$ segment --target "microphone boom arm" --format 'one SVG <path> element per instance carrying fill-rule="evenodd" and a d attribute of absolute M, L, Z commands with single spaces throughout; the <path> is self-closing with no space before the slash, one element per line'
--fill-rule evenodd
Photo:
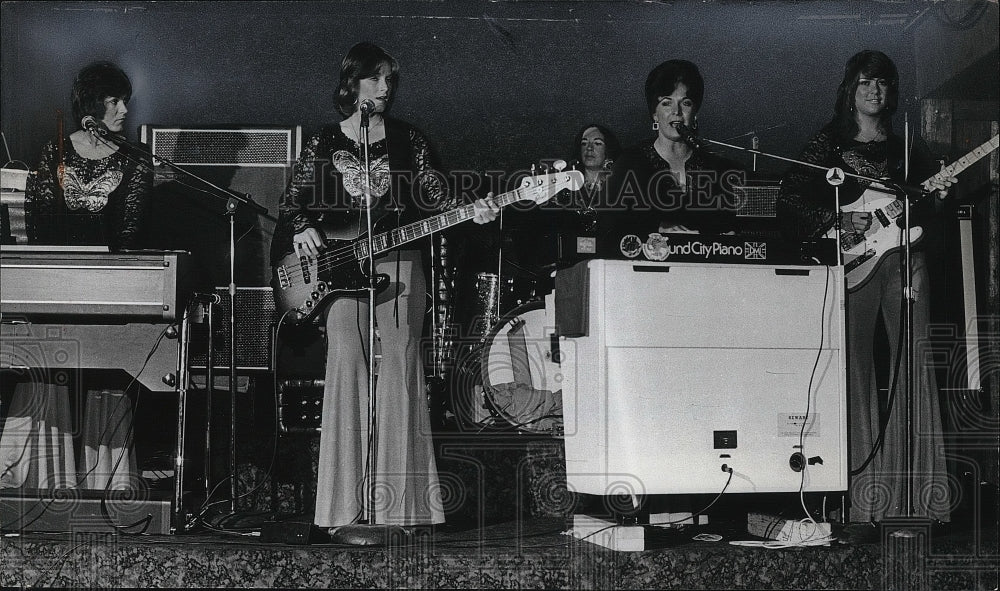
<path fill-rule="evenodd" d="M 748 148 L 720 141 L 703 138 L 697 138 L 702 142 L 706 142 L 723 147 L 729 148 L 781 161 L 792 163 L 826 172 L 831 168 L 812 163 L 773 154 L 756 149 Z M 858 174 L 843 171 L 844 176 L 868 182 L 878 184 L 905 194 L 916 196 L 923 196 L 929 193 L 924 188 L 908 186 Z"/>

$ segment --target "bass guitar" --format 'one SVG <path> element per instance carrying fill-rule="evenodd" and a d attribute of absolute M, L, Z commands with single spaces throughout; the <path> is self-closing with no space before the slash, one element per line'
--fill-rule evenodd
<path fill-rule="evenodd" d="M 841 212 L 859 212 L 872 214 L 872 223 L 864 233 L 845 230 L 840 230 L 839 243 L 843 256 L 846 287 L 849 292 L 859 289 L 871 278 L 887 255 L 903 248 L 905 244 L 905 231 L 899 224 L 904 212 L 904 203 L 887 188 L 880 185 L 872 185 L 854 202 L 841 208 Z M 926 190 L 933 182 L 953 177 L 993 151 L 1000 145 L 1000 134 L 987 141 L 925 181 L 922 185 Z M 922 238 L 923 230 L 916 226 L 910 229 L 910 243 L 915 244 Z M 827 232 L 826 238 L 838 238 L 836 227 Z"/>
<path fill-rule="evenodd" d="M 272 287 L 274 291 L 276 310 L 294 324 L 311 322 L 337 297 L 359 297 L 367 292 L 371 281 L 365 272 L 370 257 L 368 237 L 366 233 L 353 239 L 327 239 L 325 248 L 316 259 L 289 253 L 272 268 Z M 471 219 L 475 216 L 474 206 L 470 204 L 377 234 L 372 237 L 371 248 L 375 256 Z M 543 203 L 563 189 L 577 190 L 583 185 L 584 179 L 582 172 L 571 170 L 525 178 L 518 189 L 493 197 L 493 201 L 500 208 L 518 201 Z M 379 291 L 388 285 L 388 277 L 381 273 L 375 280 L 375 290 Z M 380 224 L 374 225 L 376 232 Z"/>

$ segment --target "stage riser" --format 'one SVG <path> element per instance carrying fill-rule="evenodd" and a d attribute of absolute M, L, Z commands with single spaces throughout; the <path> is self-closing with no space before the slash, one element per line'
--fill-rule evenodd
<path fill-rule="evenodd" d="M 28 536 L 14 543 L 0 544 L 0 587 L 144 588 L 159 587 L 208 588 L 331 588 L 578 589 L 985 589 L 996 588 L 995 533 L 983 532 L 981 542 L 930 539 L 924 554 L 900 554 L 885 544 L 776 550 L 732 546 L 726 543 L 691 542 L 685 535 L 679 546 L 644 552 L 614 552 L 561 535 L 567 523 L 552 519 L 511 523 L 488 529 L 436 535 L 433 540 L 402 547 L 289 546 L 230 536 L 190 536 L 183 539 L 90 535 L 68 536 Z M 902 562 L 912 566 L 907 581 L 891 580 L 889 570 Z M 901 581 L 910 586 L 890 586 Z"/>

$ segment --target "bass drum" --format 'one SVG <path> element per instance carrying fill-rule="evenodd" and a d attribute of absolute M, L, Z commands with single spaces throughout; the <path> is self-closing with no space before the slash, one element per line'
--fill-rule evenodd
<path fill-rule="evenodd" d="M 534 301 L 520 306 L 501 318 L 485 342 L 481 360 L 481 371 L 484 395 L 490 409 L 520 431 L 537 434 L 561 436 L 563 432 L 563 419 L 561 393 L 562 371 L 558 361 L 558 342 L 554 337 L 554 329 L 545 326 L 544 302 Z"/>

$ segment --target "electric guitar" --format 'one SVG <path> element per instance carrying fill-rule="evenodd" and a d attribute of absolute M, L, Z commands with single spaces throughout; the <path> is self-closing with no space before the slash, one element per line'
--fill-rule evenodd
<path fill-rule="evenodd" d="M 840 247 L 843 254 L 845 279 L 848 291 L 858 290 L 869 280 L 887 255 L 904 247 L 906 231 L 897 224 L 904 212 L 904 203 L 887 188 L 880 185 L 873 185 L 854 202 L 841 208 L 841 212 L 860 212 L 872 214 L 872 223 L 864 233 L 841 229 L 839 240 Z M 931 182 L 953 177 L 996 149 L 1000 143 L 1000 135 L 997 135 L 928 179 L 921 185 L 925 188 L 929 187 Z M 919 227 L 912 227 L 910 231 L 910 243 L 914 244 L 922 238 L 923 230 Z M 835 227 L 827 233 L 826 238 L 837 238 Z"/>
<path fill-rule="evenodd" d="M 294 324 L 311 323 L 336 297 L 359 297 L 367 292 L 370 282 L 365 270 L 368 266 L 369 255 L 369 242 L 366 233 L 353 239 L 327 239 L 325 248 L 316 259 L 291 253 L 282 258 L 272 269 L 272 287 L 274 291 L 276 309 L 279 314 L 287 314 L 288 321 Z M 375 256 L 475 217 L 474 205 L 468 204 L 428 218 L 376 234 L 372 238 L 372 250 Z M 495 196 L 492 200 L 500 208 L 518 201 L 530 201 L 542 204 L 563 189 L 577 190 L 583 185 L 584 179 L 582 172 L 572 170 L 525 178 L 518 189 Z M 375 282 L 375 290 L 379 291 L 388 285 L 388 276 L 379 273 Z M 374 232 L 387 222 L 395 221 L 395 216 L 386 216 L 373 224 Z"/>

